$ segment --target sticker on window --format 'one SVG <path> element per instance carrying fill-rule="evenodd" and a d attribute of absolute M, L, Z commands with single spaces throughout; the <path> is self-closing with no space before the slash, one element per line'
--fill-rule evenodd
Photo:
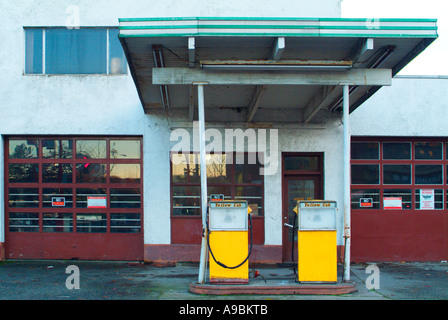
<path fill-rule="evenodd" d="M 95 197 L 87 197 L 87 207 L 90 208 L 107 208 L 107 201 L 105 196 L 97 196 Z"/>

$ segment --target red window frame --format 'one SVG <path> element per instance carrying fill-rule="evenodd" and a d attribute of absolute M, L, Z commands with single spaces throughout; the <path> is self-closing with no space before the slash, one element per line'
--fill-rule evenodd
<path fill-rule="evenodd" d="M 362 164 L 375 165 L 379 166 L 379 184 L 351 184 L 352 211 L 356 213 L 368 212 L 389 213 L 392 211 L 398 211 L 407 213 L 427 211 L 440 212 L 448 212 L 447 203 L 448 205 L 448 184 L 447 186 L 448 155 L 447 151 L 448 145 L 447 139 L 439 138 L 428 138 L 394 137 L 382 138 L 368 137 L 352 137 L 352 143 L 361 142 L 371 142 L 378 143 L 379 147 L 379 159 L 373 160 L 351 159 L 351 165 Z M 406 189 L 411 191 L 412 204 L 411 209 L 384 209 L 384 190 L 395 190 L 399 190 Z M 422 210 L 416 206 L 416 200 L 417 190 L 426 189 L 442 190 L 443 202 L 443 209 Z M 410 165 L 411 169 L 411 184 L 384 184 L 384 165 Z M 415 180 L 415 171 L 416 165 L 442 165 L 442 184 L 417 184 Z M 353 208 L 353 190 L 364 189 L 379 190 L 379 205 L 377 209 L 371 208 Z M 402 159 L 398 160 L 383 159 L 383 144 L 389 142 L 409 142 L 411 151 L 409 160 Z M 415 154 L 415 144 L 424 142 L 441 143 L 442 147 L 442 159 L 426 160 L 416 159 Z"/>
<path fill-rule="evenodd" d="M 132 234 L 143 234 L 143 159 L 143 142 L 142 137 L 138 136 L 63 136 L 9 136 L 5 141 L 5 227 L 7 234 L 16 234 L 31 233 L 35 234 L 37 232 L 17 232 L 9 231 L 9 213 L 17 212 L 18 213 L 39 213 L 39 233 L 46 234 L 86 234 L 77 230 L 77 215 L 93 213 L 98 214 L 105 214 L 107 218 L 106 232 L 98 234 L 118 234 L 119 232 L 111 232 L 111 215 L 118 213 L 138 213 L 140 216 L 140 226 L 138 232 L 132 232 Z M 106 172 L 106 181 L 103 183 L 76 183 L 76 164 L 105 164 L 107 169 Z M 136 140 L 140 141 L 140 159 L 115 159 L 110 157 L 110 140 Z M 13 207 L 9 206 L 9 188 L 34 188 L 38 189 L 39 204 L 38 207 Z M 81 140 L 106 140 L 106 157 L 103 159 L 81 159 L 77 158 L 76 141 Z M 63 183 L 47 183 L 43 182 L 43 171 L 42 169 L 45 164 L 54 164 L 52 163 L 67 164 L 72 164 L 72 178 L 71 182 Z M 140 194 L 140 208 L 111 208 L 111 189 L 138 189 Z M 111 182 L 110 175 L 110 169 L 113 164 L 140 164 L 140 182 L 122 183 Z M 106 208 L 97 208 L 77 207 L 77 189 L 105 189 L 107 203 Z M 71 232 L 44 232 L 43 219 L 43 213 L 72 213 L 72 228 Z M 68 140 L 72 141 L 72 158 L 53 159 L 43 158 L 43 140 Z M 9 158 L 9 146 L 10 140 L 39 140 L 38 158 Z M 9 164 L 38 164 L 39 171 L 38 176 L 38 182 L 9 182 Z M 73 201 L 72 207 L 43 207 L 43 189 L 61 189 L 71 189 Z"/>

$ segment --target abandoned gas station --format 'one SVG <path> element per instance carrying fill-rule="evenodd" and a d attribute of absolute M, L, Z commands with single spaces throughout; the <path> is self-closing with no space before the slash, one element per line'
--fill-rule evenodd
<path fill-rule="evenodd" d="M 24 55 L 26 69 L 11 90 L 11 100 L 33 109 L 44 108 L 37 115 L 17 117 L 15 104 L 6 104 L 2 125 L 1 158 L 2 173 L 0 251 L 0 259 L 49 259 L 128 260 L 165 263 L 183 261 L 199 262 L 202 270 L 206 261 L 212 262 L 207 236 L 214 226 L 209 225 L 210 195 L 219 195 L 227 203 L 237 203 L 251 212 L 242 225 L 248 263 L 288 264 L 298 259 L 303 243 L 316 247 L 316 240 L 297 241 L 305 235 L 300 233 L 300 202 L 331 203 L 332 213 L 330 224 L 332 261 L 343 262 L 347 280 L 351 261 L 416 261 L 445 260 L 448 255 L 447 202 L 448 135 L 438 123 L 421 120 L 421 110 L 443 111 L 445 106 L 441 96 L 444 79 L 415 80 L 397 77 L 398 73 L 437 39 L 437 21 L 432 19 L 343 19 L 336 14 L 327 18 L 249 17 L 168 17 L 137 18 L 133 13 L 132 18 L 120 17 L 118 28 L 104 27 L 108 51 L 107 73 L 99 76 L 53 74 L 49 66 L 41 67 L 42 56 Z M 49 60 L 52 43 L 58 44 L 56 22 L 44 23 L 39 21 L 20 26 L 17 37 L 25 30 L 25 47 L 30 46 Z M 227 238 L 212 246 L 217 256 L 230 242 Z M 59 121 L 45 117 L 45 108 L 58 111 Z M 128 71 L 112 72 L 116 65 L 127 61 Z M 422 102 L 426 92 L 434 93 L 428 105 Z M 100 32 L 96 28 L 81 27 L 80 32 Z M 51 40 L 44 54 L 38 45 Z M 27 70 L 28 60 L 37 69 Z M 421 128 L 411 127 L 418 120 Z M 12 73 L 22 72 L 20 65 Z"/>
<path fill-rule="evenodd" d="M 365 258 L 356 251 L 350 254 L 351 239 L 356 249 L 356 238 L 351 235 L 351 209 L 383 209 L 378 190 L 382 183 L 368 181 L 376 171 L 367 165 L 355 172 L 360 185 L 355 187 L 351 178 L 351 141 L 349 115 L 383 86 L 390 86 L 394 76 L 437 37 L 435 20 L 378 20 L 375 26 L 364 19 L 346 19 L 169 18 L 165 19 L 120 19 L 120 37 L 143 108 L 147 114 L 165 112 L 170 121 L 173 132 L 179 127 L 192 128 L 195 122 L 199 129 L 195 137 L 202 143 L 190 153 L 181 152 L 186 161 L 181 164 L 173 164 L 171 186 L 171 245 L 145 245 L 145 256 L 157 260 L 191 260 L 198 256 L 201 232 L 209 194 L 222 193 L 230 199 L 245 199 L 255 210 L 253 217 L 253 247 L 251 261 L 268 262 L 290 261 L 294 239 L 290 237 L 294 206 L 298 200 L 317 199 L 337 201 L 338 256 L 340 261 Z M 227 144 L 219 150 L 226 152 L 227 160 L 220 157 L 218 163 L 226 170 L 207 169 L 207 175 L 198 177 L 197 166 L 206 167 L 206 144 L 213 140 L 205 135 L 205 127 L 220 130 L 231 128 L 278 131 L 276 148 L 264 148 L 265 153 L 278 158 L 278 171 L 263 176 L 256 172 L 264 164 L 243 162 L 235 165 L 228 157 L 238 152 L 260 151 L 248 141 L 243 150 Z M 375 143 L 359 141 L 359 153 L 375 152 Z M 358 215 L 356 225 L 368 224 L 371 217 Z M 190 165 L 194 151 L 202 161 Z M 281 245 L 271 245 L 272 240 L 281 235 Z M 364 207 L 356 206 L 362 197 Z M 383 202 L 389 201 L 384 189 Z M 211 152 L 208 159 L 220 155 Z M 397 167 L 391 174 L 401 174 Z M 192 197 L 198 200 L 192 207 Z M 356 232 L 368 232 L 368 227 Z"/>

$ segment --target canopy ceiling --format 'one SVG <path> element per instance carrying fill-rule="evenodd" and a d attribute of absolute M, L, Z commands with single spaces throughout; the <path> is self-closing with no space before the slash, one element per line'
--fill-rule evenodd
<path fill-rule="evenodd" d="M 180 115 L 189 121 L 196 120 L 196 97 L 195 82 L 206 81 L 205 94 L 206 120 L 254 124 L 259 123 L 321 123 L 328 113 L 339 110 L 342 105 L 342 89 L 340 84 L 350 84 L 350 111 L 352 112 L 384 85 L 391 85 L 388 79 L 394 76 L 437 38 L 436 19 L 355 19 L 259 18 L 144 18 L 140 19 L 120 19 L 120 38 L 145 113 L 165 111 L 168 115 Z"/>

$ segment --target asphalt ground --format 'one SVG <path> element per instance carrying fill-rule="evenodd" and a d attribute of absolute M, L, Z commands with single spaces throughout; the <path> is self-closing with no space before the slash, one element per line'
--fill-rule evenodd
<path fill-rule="evenodd" d="M 351 264 L 350 281 L 355 282 L 357 291 L 349 294 L 338 295 L 203 295 L 192 293 L 189 289 L 190 283 L 198 281 L 198 264 L 184 263 L 162 267 L 150 264 L 127 262 L 65 261 L 53 261 L 7 260 L 0 263 L 0 299 L 4 302 L 21 301 L 147 301 L 146 305 L 150 309 L 163 307 L 166 312 L 178 315 L 184 313 L 205 312 L 206 309 L 193 309 L 205 306 L 214 306 L 216 315 L 217 306 L 221 306 L 220 312 L 227 310 L 228 314 L 240 313 L 263 315 L 261 305 L 267 305 L 271 314 L 285 309 L 290 310 L 291 305 L 295 307 L 300 300 L 309 302 L 313 300 L 318 301 L 414 301 L 419 300 L 448 301 L 448 263 L 444 261 L 440 262 L 406 262 L 398 263 L 388 262 L 372 264 Z M 251 276 L 249 282 L 282 283 L 294 283 L 295 276 L 292 268 L 273 265 L 256 266 L 261 275 L 255 278 Z M 339 281 L 342 281 L 342 265 L 338 265 Z M 247 309 L 239 309 L 234 306 L 242 303 Z"/>

